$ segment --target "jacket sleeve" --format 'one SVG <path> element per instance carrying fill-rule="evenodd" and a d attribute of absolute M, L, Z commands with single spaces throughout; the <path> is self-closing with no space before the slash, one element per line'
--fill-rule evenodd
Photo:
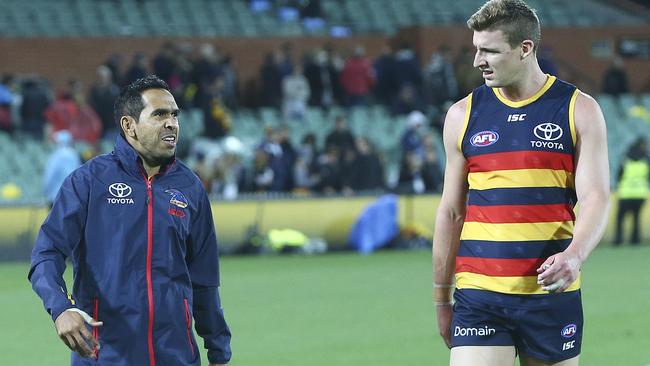
<path fill-rule="evenodd" d="M 74 300 L 67 293 L 67 289 L 63 276 L 66 267 L 65 260 L 79 243 L 83 233 L 87 209 L 89 187 L 81 172 L 78 170 L 66 178 L 59 191 L 51 211 L 39 231 L 36 242 L 31 255 L 31 265 L 28 277 L 33 289 L 42 300 L 47 311 L 54 321 L 66 309 L 74 307 Z"/>
<path fill-rule="evenodd" d="M 208 360 L 212 363 L 227 363 L 231 357 L 230 345 L 231 333 L 226 323 L 220 302 L 219 289 L 219 268 L 217 242 L 210 203 L 205 192 L 201 189 L 200 201 L 193 217 L 190 238 L 190 248 L 188 258 L 188 267 L 193 289 L 193 313 L 195 320 L 195 327 L 198 334 L 204 341 L 204 345 L 207 350 Z"/>

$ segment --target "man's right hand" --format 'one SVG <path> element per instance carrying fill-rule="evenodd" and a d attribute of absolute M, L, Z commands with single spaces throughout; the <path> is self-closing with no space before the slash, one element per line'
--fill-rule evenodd
<path fill-rule="evenodd" d="M 84 357 L 88 357 L 95 358 L 95 350 L 99 349 L 99 344 L 89 331 L 85 324 L 86 323 L 93 327 L 103 326 L 103 322 L 96 321 L 86 314 L 83 316 L 75 310 L 74 312 L 69 309 L 59 315 L 55 321 L 55 325 L 58 335 L 69 348 Z"/>
<path fill-rule="evenodd" d="M 451 348 L 451 325 L 453 317 L 452 304 L 440 304 L 436 305 L 436 309 L 437 321 L 439 332 L 448 348 Z"/>

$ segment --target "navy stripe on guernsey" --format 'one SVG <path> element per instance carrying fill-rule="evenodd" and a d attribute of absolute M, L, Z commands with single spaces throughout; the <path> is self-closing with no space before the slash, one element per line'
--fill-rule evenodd
<path fill-rule="evenodd" d="M 532 205 L 545 204 L 567 204 L 574 206 L 577 201 L 577 197 L 574 190 L 560 187 L 524 187 L 522 188 L 498 188 L 483 190 L 478 190 L 470 189 L 468 192 L 468 205 L 490 206 L 495 205 L 523 205 L 528 204 Z"/>
<path fill-rule="evenodd" d="M 571 242 L 571 238 L 561 240 L 529 241 L 524 242 L 498 241 L 463 240 L 458 251 L 457 256 L 462 257 L 499 258 L 546 258 L 552 255 L 565 250 Z"/>
<path fill-rule="evenodd" d="M 511 294 L 505 295 L 489 291 L 485 291 L 474 289 L 464 289 L 459 291 L 461 295 L 472 299 L 473 303 L 477 304 L 485 303 L 498 306 L 502 306 L 514 309 L 548 309 L 549 306 L 558 306 L 566 308 L 566 302 L 580 301 L 581 294 L 580 290 L 576 291 L 548 294 L 550 293 L 540 294 L 527 294 L 523 295 L 517 294 Z"/>

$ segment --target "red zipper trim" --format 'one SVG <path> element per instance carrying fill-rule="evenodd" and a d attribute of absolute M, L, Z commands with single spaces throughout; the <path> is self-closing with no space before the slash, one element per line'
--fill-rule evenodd
<path fill-rule="evenodd" d="M 187 333 L 189 345 L 192 352 L 192 356 L 194 356 L 194 351 L 192 338 L 191 333 L 191 320 L 189 308 L 189 304 L 187 299 L 184 299 L 185 311 L 185 317 L 187 329 Z"/>
<path fill-rule="evenodd" d="M 93 318 L 96 322 L 98 319 L 99 299 L 96 297 L 93 301 Z M 93 336 L 95 340 L 99 343 L 99 327 L 92 327 Z M 99 356 L 99 349 L 95 349 L 93 352 L 96 360 Z"/>
<path fill-rule="evenodd" d="M 145 179 L 147 187 L 147 248 L 146 271 L 148 306 L 149 313 L 148 320 L 148 338 L 149 362 L 149 366 L 155 366 L 155 358 L 153 342 L 154 305 L 153 296 L 152 273 L 151 269 L 152 265 L 153 235 L 153 203 L 152 184 L 153 176 L 151 179 L 147 178 L 145 173 Z"/>

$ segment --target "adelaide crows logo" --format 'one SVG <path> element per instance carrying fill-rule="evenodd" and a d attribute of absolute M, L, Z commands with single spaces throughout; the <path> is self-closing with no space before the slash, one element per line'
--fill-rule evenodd
<path fill-rule="evenodd" d="M 165 191 L 165 192 L 171 195 L 170 203 L 176 206 L 181 208 L 185 208 L 188 206 L 188 202 L 184 195 L 179 191 L 175 189 L 169 189 Z"/>

